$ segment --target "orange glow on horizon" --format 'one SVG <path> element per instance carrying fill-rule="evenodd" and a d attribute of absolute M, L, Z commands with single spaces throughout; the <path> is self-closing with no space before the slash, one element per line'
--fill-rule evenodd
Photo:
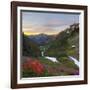
<path fill-rule="evenodd" d="M 27 31 L 22 33 L 25 33 L 23 34 L 28 36 L 31 35 L 35 35 L 39 34 L 39 33 L 27 32 Z"/>
<path fill-rule="evenodd" d="M 36 35 L 41 34 L 43 33 L 37 32 L 32 32 L 27 31 L 23 32 L 24 34 L 25 35 L 29 36 L 32 35 Z M 48 33 L 50 32 L 46 33 L 48 32 L 44 33 L 43 34 L 51 35 L 55 35 L 59 33 L 50 33 L 52 32 Z"/>

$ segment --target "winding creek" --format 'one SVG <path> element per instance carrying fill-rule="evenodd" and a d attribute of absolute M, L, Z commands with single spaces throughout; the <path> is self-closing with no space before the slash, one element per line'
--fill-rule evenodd
<path fill-rule="evenodd" d="M 44 52 L 42 50 L 41 55 L 42 56 L 43 56 L 47 59 L 53 62 L 54 62 L 58 63 L 59 61 L 54 57 L 44 56 Z M 68 56 L 69 60 L 74 61 L 75 64 L 79 67 L 80 66 L 79 61 L 75 58 L 71 56 Z"/>
<path fill-rule="evenodd" d="M 54 57 L 45 56 L 45 58 L 53 62 L 58 62 L 58 60 Z"/>
<path fill-rule="evenodd" d="M 70 60 L 74 61 L 74 62 L 79 68 L 79 64 L 80 65 L 78 60 L 71 56 L 68 56 Z"/>

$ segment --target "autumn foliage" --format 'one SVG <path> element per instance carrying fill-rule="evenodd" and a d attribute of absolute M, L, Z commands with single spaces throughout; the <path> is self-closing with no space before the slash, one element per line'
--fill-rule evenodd
<path fill-rule="evenodd" d="M 43 64 L 41 64 L 39 60 L 33 59 L 33 61 L 30 57 L 23 65 L 23 70 L 28 70 L 29 72 L 29 70 L 38 75 L 39 75 L 43 74 L 45 69 Z"/>

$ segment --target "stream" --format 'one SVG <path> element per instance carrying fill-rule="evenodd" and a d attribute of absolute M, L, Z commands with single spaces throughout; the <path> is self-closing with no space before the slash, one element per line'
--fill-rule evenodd
<path fill-rule="evenodd" d="M 80 65 L 78 60 L 71 56 L 68 56 L 70 60 L 74 61 L 74 62 L 79 68 L 79 64 Z"/>
<path fill-rule="evenodd" d="M 58 62 L 56 63 L 60 62 L 54 57 L 44 56 L 44 52 L 42 50 L 41 55 L 42 56 L 43 56 L 47 59 L 53 62 Z M 75 58 L 71 56 L 68 56 L 69 60 L 74 61 L 75 64 L 79 67 L 80 66 L 79 61 Z"/>
<path fill-rule="evenodd" d="M 54 57 L 45 56 L 45 58 L 52 61 L 53 62 L 58 62 L 58 60 Z"/>

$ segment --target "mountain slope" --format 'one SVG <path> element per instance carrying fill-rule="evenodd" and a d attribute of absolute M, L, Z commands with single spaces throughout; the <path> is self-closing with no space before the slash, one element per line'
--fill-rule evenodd
<path fill-rule="evenodd" d="M 33 41 L 39 45 L 44 45 L 51 41 L 53 38 L 53 36 L 48 35 L 44 34 L 41 34 L 37 35 L 30 35 L 29 38 L 32 42 Z"/>
<path fill-rule="evenodd" d="M 34 57 L 40 56 L 40 51 L 39 46 L 34 42 L 29 40 L 31 39 L 27 38 L 29 37 L 23 34 L 23 39 L 22 43 L 23 47 L 23 55 L 26 56 L 33 56 L 31 57 L 35 56 Z"/>
<path fill-rule="evenodd" d="M 79 60 L 79 28 L 76 28 L 72 29 L 71 27 L 59 33 L 54 41 L 50 42 L 47 46 L 48 48 L 45 53 L 46 56 L 54 56 L 58 58 L 64 56 L 69 56 L 70 55 L 74 57 Z"/>

